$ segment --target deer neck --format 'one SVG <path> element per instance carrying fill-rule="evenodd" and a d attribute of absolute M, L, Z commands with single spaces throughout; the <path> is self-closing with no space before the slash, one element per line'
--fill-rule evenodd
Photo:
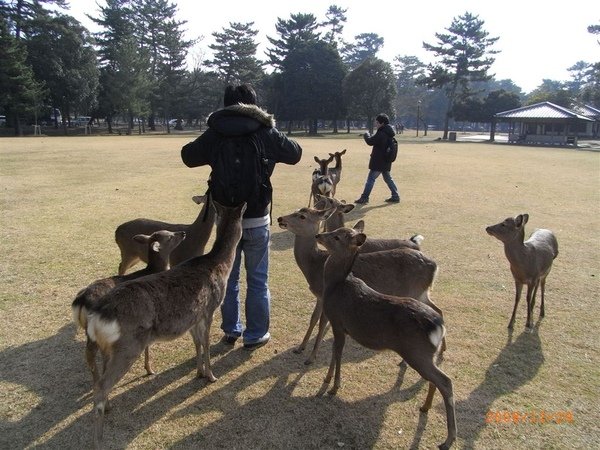
<path fill-rule="evenodd" d="M 517 262 L 521 260 L 525 257 L 526 253 L 526 249 L 524 243 L 524 231 L 522 228 L 514 238 L 504 243 L 504 248 L 507 259 L 511 262 Z"/>
<path fill-rule="evenodd" d="M 240 239 L 242 231 L 241 222 L 240 220 L 226 220 L 227 223 L 221 223 L 217 229 L 215 242 L 214 242 L 212 250 L 206 255 L 214 259 L 215 263 L 219 263 L 232 264 L 235 257 L 236 249 Z"/>
<path fill-rule="evenodd" d="M 352 253 L 347 255 L 330 255 L 325 262 L 323 273 L 324 287 L 324 297 L 336 290 L 339 284 L 344 282 L 350 273 L 357 255 L 356 250 Z"/>
<path fill-rule="evenodd" d="M 323 269 L 324 264 L 327 257 L 327 252 L 319 249 L 314 235 L 310 236 L 295 235 L 294 246 L 294 254 L 296 262 L 306 279 L 312 289 L 318 292 L 322 291 Z M 318 232 L 316 230 L 314 234 Z"/>
<path fill-rule="evenodd" d="M 149 256 L 147 265 L 148 273 L 157 273 L 162 271 L 169 270 L 170 267 L 168 259 L 166 260 L 156 253 L 152 252 Z"/>
<path fill-rule="evenodd" d="M 210 235 L 209 229 L 210 230 L 214 224 L 215 220 L 215 212 L 213 207 L 207 206 L 207 203 L 205 202 L 202 207 L 201 211 L 193 223 L 192 223 L 187 231 L 189 235 L 201 235 L 206 236 L 207 241 Z"/>

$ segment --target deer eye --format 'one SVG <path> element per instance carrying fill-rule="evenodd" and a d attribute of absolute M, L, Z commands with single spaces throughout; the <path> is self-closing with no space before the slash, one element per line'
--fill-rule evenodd
<path fill-rule="evenodd" d="M 299 217 L 301 217 L 299 218 L 303 220 L 307 217 L 301 214 Z"/>
<path fill-rule="evenodd" d="M 341 239 L 337 236 L 336 236 L 333 238 L 337 241 L 338 241 Z"/>

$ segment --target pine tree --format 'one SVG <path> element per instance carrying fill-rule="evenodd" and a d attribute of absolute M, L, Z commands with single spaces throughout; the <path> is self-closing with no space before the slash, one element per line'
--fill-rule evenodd
<path fill-rule="evenodd" d="M 227 28 L 224 28 L 222 32 L 217 32 L 213 33 L 216 43 L 208 46 L 214 51 L 214 59 L 209 62 L 209 66 L 213 67 L 220 75 L 225 84 L 240 83 L 249 83 L 253 85 L 257 85 L 264 75 L 260 63 L 256 57 L 257 45 L 255 38 L 258 31 L 252 28 L 254 24 L 253 22 L 243 23 L 231 22 Z"/>
<path fill-rule="evenodd" d="M 24 113 L 35 108 L 41 96 L 42 85 L 35 80 L 32 68 L 26 64 L 27 53 L 24 45 L 16 40 L 9 32 L 7 20 L 0 16 L 0 107 L 7 113 L 9 125 L 11 122 L 17 135 L 23 135 L 20 120 Z"/>
<path fill-rule="evenodd" d="M 278 71 L 282 71 L 282 65 L 288 54 L 292 51 L 307 43 L 316 42 L 320 37 L 318 30 L 318 24 L 313 14 L 291 14 L 291 19 L 286 21 L 279 18 L 277 19 L 276 28 L 279 38 L 266 37 L 273 47 L 267 50 L 267 55 L 269 63 Z"/>
<path fill-rule="evenodd" d="M 449 120 L 455 102 L 460 96 L 467 97 L 471 94 L 470 83 L 478 81 L 484 81 L 491 78 L 488 71 L 495 60 L 491 55 L 499 53 L 491 48 L 499 38 L 495 37 L 489 37 L 489 33 L 483 29 L 484 21 L 479 19 L 476 15 L 467 12 L 462 16 L 453 19 L 447 33 L 435 33 L 438 43 L 434 45 L 423 43 L 423 47 L 439 58 L 439 62 L 429 65 L 428 70 L 429 74 L 421 81 L 429 88 L 444 89 L 448 102 L 444 125 L 443 139 L 447 139 L 448 135 Z"/>

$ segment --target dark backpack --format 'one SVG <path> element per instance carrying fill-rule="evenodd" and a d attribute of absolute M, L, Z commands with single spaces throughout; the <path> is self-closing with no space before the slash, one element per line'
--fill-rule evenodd
<path fill-rule="evenodd" d="M 396 160 L 398 151 L 398 143 L 395 137 L 391 137 L 388 144 L 388 148 L 386 150 L 386 154 L 388 162 L 393 162 Z"/>
<path fill-rule="evenodd" d="M 226 206 L 235 206 L 245 202 L 255 204 L 260 207 L 267 207 L 269 200 L 269 192 L 271 188 L 268 171 L 268 162 L 265 156 L 263 143 L 253 134 L 240 136 L 222 136 L 219 146 L 213 154 L 211 165 L 212 171 L 208 182 L 210 195 L 218 202 Z"/>

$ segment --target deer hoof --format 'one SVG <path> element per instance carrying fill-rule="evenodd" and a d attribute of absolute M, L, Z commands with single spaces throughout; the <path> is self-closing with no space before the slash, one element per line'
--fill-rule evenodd
<path fill-rule="evenodd" d="M 420 412 L 425 413 L 425 414 L 428 413 L 429 409 L 430 408 L 424 405 L 419 408 Z"/>

